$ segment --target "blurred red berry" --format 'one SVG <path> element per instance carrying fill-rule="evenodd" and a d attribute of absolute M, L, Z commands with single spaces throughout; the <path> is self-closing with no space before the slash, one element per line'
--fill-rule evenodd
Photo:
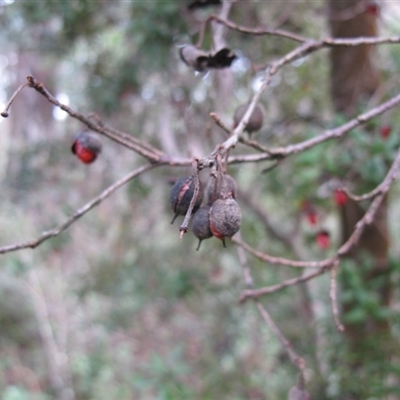
<path fill-rule="evenodd" d="M 382 125 L 384 126 L 380 127 L 380 132 L 379 130 L 380 135 L 383 139 L 387 139 L 389 136 L 391 132 L 391 126 L 389 125 Z"/>
<path fill-rule="evenodd" d="M 348 200 L 348 196 L 347 195 L 344 191 L 340 189 L 336 189 L 334 192 L 334 200 L 337 206 L 341 207 L 345 205 L 346 204 Z"/>
<path fill-rule="evenodd" d="M 328 248 L 330 245 L 330 236 L 329 232 L 325 230 L 320 230 L 322 231 L 317 232 L 315 239 L 317 244 L 320 248 L 324 250 Z"/>
<path fill-rule="evenodd" d="M 306 215 L 308 222 L 312 225 L 316 225 L 318 221 L 318 217 L 316 211 L 314 210 L 309 210 Z"/>
<path fill-rule="evenodd" d="M 312 225 L 316 225 L 318 221 L 318 216 L 314 206 L 312 204 L 308 199 L 306 199 L 301 202 L 300 207 L 301 210 L 304 214 L 308 222 Z"/>
<path fill-rule="evenodd" d="M 95 161 L 98 155 L 101 151 L 102 145 L 98 138 L 94 135 L 90 133 L 86 132 L 81 132 L 76 136 L 71 148 L 72 153 L 76 155 L 84 164 L 89 164 Z"/>

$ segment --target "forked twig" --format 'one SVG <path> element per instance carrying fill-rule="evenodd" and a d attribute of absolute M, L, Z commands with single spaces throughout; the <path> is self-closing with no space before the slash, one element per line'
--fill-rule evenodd
<path fill-rule="evenodd" d="M 121 187 L 144 172 L 156 167 L 151 164 L 147 164 L 138 168 L 116 182 L 103 191 L 100 195 L 96 197 L 74 212 L 74 214 L 63 223 L 57 227 L 47 231 L 45 231 L 36 239 L 24 242 L 12 244 L 0 247 L 0 254 L 3 254 L 23 249 L 29 248 L 33 249 L 49 239 L 58 236 L 89 211 L 98 205 Z"/>

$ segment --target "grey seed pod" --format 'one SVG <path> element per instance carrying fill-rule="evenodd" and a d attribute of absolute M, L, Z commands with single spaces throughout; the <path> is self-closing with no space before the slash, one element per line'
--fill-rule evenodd
<path fill-rule="evenodd" d="M 211 206 L 210 213 L 210 228 L 213 235 L 222 240 L 225 248 L 225 237 L 231 237 L 239 231 L 241 223 L 241 211 L 239 206 L 235 199 L 231 198 L 217 199 Z"/>
<path fill-rule="evenodd" d="M 202 240 L 212 237 L 213 235 L 210 228 L 209 217 L 210 209 L 210 205 L 206 205 L 199 208 L 193 216 L 192 223 L 192 230 L 194 234 L 199 240 L 198 246 L 197 246 L 196 250 L 199 250 Z"/>
<path fill-rule="evenodd" d="M 226 174 L 224 174 L 223 179 L 223 186 L 221 191 L 224 198 L 225 197 L 231 197 L 234 199 L 236 198 L 237 186 L 235 179 L 230 175 Z"/>
<path fill-rule="evenodd" d="M 199 49 L 192 45 L 186 45 L 180 49 L 179 53 L 182 60 L 184 62 L 195 70 L 201 72 L 203 72 L 207 70 L 210 58 L 209 54 Z"/>
<path fill-rule="evenodd" d="M 264 119 L 264 109 L 262 105 L 258 104 L 255 107 L 245 128 L 246 131 L 250 134 L 261 129 Z M 244 104 L 239 106 L 238 106 L 234 113 L 234 123 L 233 125 L 235 129 L 243 117 L 247 109 L 249 104 Z"/>
<path fill-rule="evenodd" d="M 178 215 L 185 215 L 189 208 L 192 199 L 194 194 L 195 185 L 194 181 L 193 176 L 188 176 L 180 179 L 175 183 L 171 189 L 170 194 L 170 201 L 171 207 L 175 214 L 171 224 L 174 222 Z M 200 206 L 203 198 L 203 190 L 200 182 L 200 190 L 194 207 L 192 212 L 196 212 Z"/>
<path fill-rule="evenodd" d="M 211 175 L 207 183 L 206 190 L 207 200 L 209 204 L 213 203 L 216 200 L 220 198 L 225 198 L 229 197 L 236 198 L 237 185 L 233 177 L 225 173 L 222 177 L 222 183 L 218 189 L 217 185 L 217 179 Z"/>

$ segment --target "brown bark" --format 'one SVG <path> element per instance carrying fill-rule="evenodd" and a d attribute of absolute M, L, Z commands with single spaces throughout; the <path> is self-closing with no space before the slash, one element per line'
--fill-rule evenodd
<path fill-rule="evenodd" d="M 380 75 L 374 63 L 374 55 L 375 49 L 373 46 L 365 45 L 364 46 L 348 47 L 337 47 L 331 50 L 331 94 L 335 110 L 344 112 L 347 114 L 353 112 L 354 108 L 360 100 L 373 94 L 379 86 L 380 80 Z M 339 38 L 346 38 L 365 36 L 377 36 L 377 28 L 376 17 L 366 11 L 360 12 L 360 5 L 365 4 L 365 0 L 350 0 L 346 1 L 330 0 L 330 25 L 332 36 Z"/>
<path fill-rule="evenodd" d="M 380 319 L 375 316 L 368 316 L 363 322 L 347 324 L 345 335 L 348 346 L 348 358 L 340 361 L 344 368 L 344 375 L 351 370 L 352 379 L 348 374 L 343 380 L 343 399 L 356 399 L 369 397 L 372 393 L 372 375 L 374 370 L 370 364 L 379 362 L 386 366 L 390 364 L 390 327 L 388 320 Z M 378 89 L 380 82 L 380 75 L 375 63 L 375 48 L 366 45 L 355 47 L 338 47 L 331 50 L 331 93 L 334 109 L 349 116 L 354 113 L 358 105 L 369 97 Z M 358 244 L 349 256 L 356 262 L 357 270 L 365 288 L 371 287 L 375 279 L 379 277 L 382 281 L 380 285 L 372 295 L 378 293 L 381 306 L 389 306 L 392 292 L 390 281 L 388 257 L 389 240 L 387 218 L 387 199 L 385 199 L 373 223 L 367 227 Z M 369 13 L 365 10 L 366 1 L 362 0 L 349 0 L 345 1 L 329 0 L 330 10 L 330 29 L 333 37 L 344 37 L 377 36 L 376 15 Z M 364 212 L 359 203 L 350 201 L 341 209 L 342 239 L 346 241 Z M 373 267 L 365 273 L 362 255 L 366 253 L 373 258 Z M 355 303 L 348 303 L 344 309 L 344 313 L 359 305 Z M 348 283 L 342 280 L 341 285 L 345 290 L 349 288 Z M 381 380 L 383 389 L 387 376 L 383 375 Z M 365 381 L 363 383 L 354 384 L 356 379 Z"/>

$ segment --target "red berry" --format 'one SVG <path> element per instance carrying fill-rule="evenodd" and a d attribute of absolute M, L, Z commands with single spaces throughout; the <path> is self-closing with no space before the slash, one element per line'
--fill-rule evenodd
<path fill-rule="evenodd" d="M 305 215 L 310 225 L 316 225 L 318 222 L 318 215 L 315 208 L 310 201 L 306 199 L 307 200 L 303 200 L 300 206 L 300 207 L 302 211 Z"/>
<path fill-rule="evenodd" d="M 389 136 L 391 132 L 391 126 L 389 125 L 382 125 L 384 126 L 380 127 L 380 135 L 383 139 L 387 139 Z"/>
<path fill-rule="evenodd" d="M 84 164 L 89 164 L 95 161 L 98 155 L 100 154 L 102 147 L 101 143 L 98 138 L 94 135 L 85 131 L 80 133 L 76 136 L 71 148 L 72 153 L 76 155 Z"/>
<path fill-rule="evenodd" d="M 91 163 L 96 159 L 97 155 L 96 153 L 83 146 L 78 142 L 75 142 L 73 146 L 73 152 L 83 163 L 87 164 Z"/>
<path fill-rule="evenodd" d="M 308 222 L 312 225 L 316 225 L 318 221 L 318 217 L 316 211 L 314 210 L 309 210 L 306 215 L 307 217 Z"/>
<path fill-rule="evenodd" d="M 334 200 L 337 206 L 341 207 L 345 205 L 346 204 L 348 200 L 348 196 L 347 195 L 344 191 L 340 189 L 336 189 L 334 192 Z"/>
<path fill-rule="evenodd" d="M 330 246 L 330 236 L 329 232 L 325 230 L 320 230 L 322 231 L 317 232 L 315 239 L 317 244 L 320 248 L 325 250 L 326 249 Z"/>

